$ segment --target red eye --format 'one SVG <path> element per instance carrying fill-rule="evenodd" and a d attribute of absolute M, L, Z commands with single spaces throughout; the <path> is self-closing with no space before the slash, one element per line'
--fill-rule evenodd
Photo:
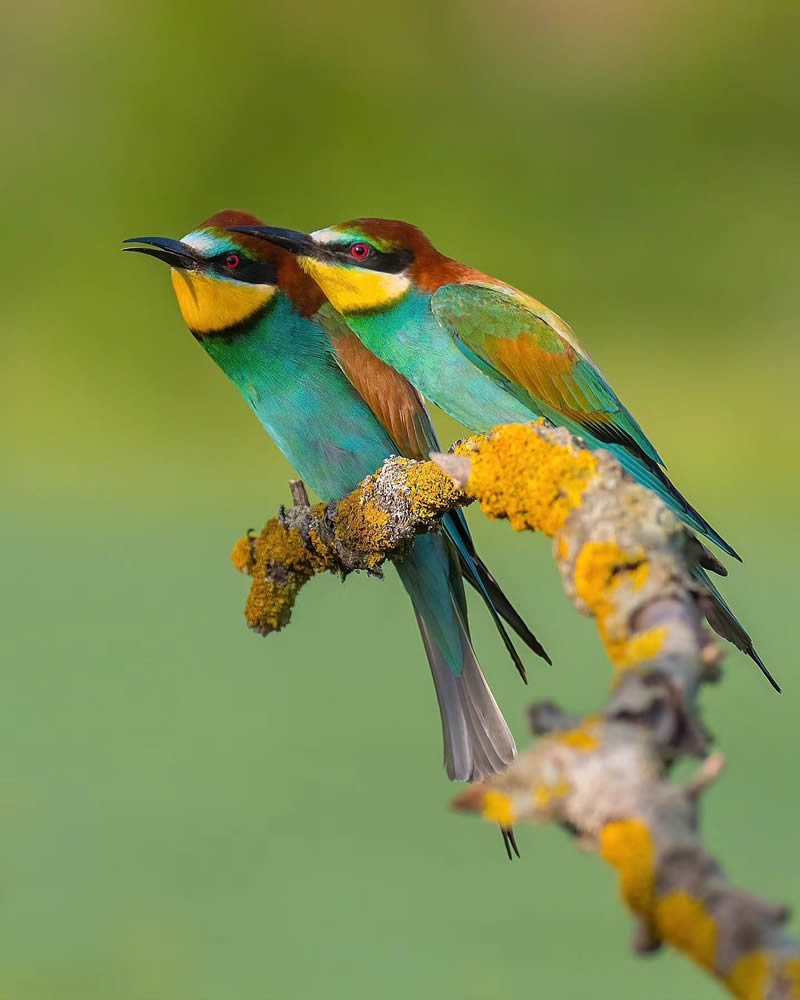
<path fill-rule="evenodd" d="M 350 248 L 351 255 L 355 258 L 361 260 L 365 259 L 368 255 L 371 249 L 369 245 L 365 243 L 355 243 Z"/>
<path fill-rule="evenodd" d="M 238 254 L 234 253 L 231 253 L 226 256 L 225 261 L 225 265 L 228 270 L 234 270 L 238 268 L 240 263 L 240 258 Z"/>

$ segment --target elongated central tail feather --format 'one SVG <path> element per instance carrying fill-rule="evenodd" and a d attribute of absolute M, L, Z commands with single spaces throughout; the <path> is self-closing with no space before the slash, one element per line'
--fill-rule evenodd
<path fill-rule="evenodd" d="M 692 574 L 708 594 L 702 600 L 703 610 L 710 625 L 722 637 L 729 641 L 753 660 L 776 691 L 780 693 L 781 689 L 777 681 L 772 675 L 755 649 L 751 638 L 702 566 L 698 565 L 694 569 Z"/>
<path fill-rule="evenodd" d="M 604 444 L 600 442 L 598 447 L 604 447 L 611 451 L 629 473 L 639 482 L 659 495 L 676 514 L 688 525 L 718 546 L 726 553 L 739 561 L 742 559 L 735 550 L 686 499 L 670 480 L 662 468 L 645 456 L 632 453 L 627 447 Z"/>
<path fill-rule="evenodd" d="M 458 510 L 448 514 L 443 521 L 444 534 L 456 546 L 464 579 L 473 586 L 483 599 L 505 646 L 523 681 L 527 684 L 527 674 L 523 663 L 504 625 L 504 619 L 528 647 L 548 663 L 553 663 L 544 648 L 513 606 L 489 570 L 477 554 L 462 511 Z"/>
<path fill-rule="evenodd" d="M 448 776 L 453 780 L 470 781 L 482 779 L 503 770 L 516 756 L 514 740 L 487 683 L 472 647 L 467 626 L 464 596 L 457 556 L 450 544 L 439 535 L 426 535 L 417 539 L 410 553 L 396 568 L 412 601 L 431 669 L 442 721 L 445 764 Z"/>

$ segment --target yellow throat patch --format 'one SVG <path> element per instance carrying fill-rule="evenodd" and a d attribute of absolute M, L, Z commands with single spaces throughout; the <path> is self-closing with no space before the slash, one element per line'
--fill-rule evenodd
<path fill-rule="evenodd" d="M 271 300 L 278 289 L 274 286 L 232 282 L 193 272 L 171 269 L 171 276 L 174 289 L 184 320 L 191 331 L 200 334 L 212 334 L 242 322 Z"/>
<path fill-rule="evenodd" d="M 298 261 L 302 269 L 314 279 L 336 310 L 343 314 L 386 306 L 402 297 L 410 286 L 410 279 L 404 275 L 329 264 L 314 258 L 300 256 Z"/>

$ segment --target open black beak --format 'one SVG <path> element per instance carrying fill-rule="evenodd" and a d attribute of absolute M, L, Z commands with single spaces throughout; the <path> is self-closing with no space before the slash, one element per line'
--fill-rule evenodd
<path fill-rule="evenodd" d="M 152 256 L 168 264 L 172 267 L 185 270 L 195 268 L 198 263 L 198 257 L 192 247 L 180 241 L 168 238 L 156 237 L 143 237 L 124 240 L 125 244 L 139 243 L 143 246 L 122 246 L 123 251 L 129 251 L 138 252 Z"/>
<path fill-rule="evenodd" d="M 269 242 L 300 256 L 320 256 L 321 248 L 312 239 L 309 235 L 297 231 L 267 226 L 243 226 L 239 227 L 229 227 L 228 231 L 249 235 Z"/>

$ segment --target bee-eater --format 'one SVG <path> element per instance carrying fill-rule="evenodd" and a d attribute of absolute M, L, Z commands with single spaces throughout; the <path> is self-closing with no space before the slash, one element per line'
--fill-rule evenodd
<path fill-rule="evenodd" d="M 167 263 L 183 319 L 196 339 L 231 380 L 292 465 L 324 501 L 343 497 L 394 453 L 423 459 L 440 447 L 422 398 L 402 376 L 368 352 L 328 304 L 317 284 L 301 270 L 294 255 L 248 235 L 232 235 L 226 227 L 262 224 L 248 213 L 227 211 L 216 214 L 180 241 L 156 236 L 129 240 L 126 249 L 148 254 Z M 516 755 L 513 738 L 487 684 L 471 644 L 462 575 L 481 593 L 521 674 L 525 672 L 500 619 L 501 614 L 528 645 L 547 660 L 547 654 L 513 608 L 476 554 L 462 513 L 447 516 L 443 533 L 418 536 L 407 556 L 394 564 L 410 597 L 431 668 L 442 721 L 446 770 L 451 779 L 471 781 L 501 770 Z"/>
<path fill-rule="evenodd" d="M 685 523 L 739 560 L 739 556 L 681 494 L 666 475 L 660 456 L 567 324 L 544 305 L 510 285 L 443 255 L 418 228 L 398 220 L 358 219 L 308 234 L 271 227 L 247 227 L 243 230 L 296 253 L 303 270 L 312 277 L 366 348 L 407 378 L 419 392 L 473 431 L 486 431 L 495 425 L 543 418 L 583 438 L 590 448 L 606 448 L 642 484 L 655 491 Z M 747 634 L 700 565 L 694 573 L 712 597 L 708 618 L 717 631 L 751 657 L 779 691 Z M 711 557 L 706 566 L 723 570 Z"/>

